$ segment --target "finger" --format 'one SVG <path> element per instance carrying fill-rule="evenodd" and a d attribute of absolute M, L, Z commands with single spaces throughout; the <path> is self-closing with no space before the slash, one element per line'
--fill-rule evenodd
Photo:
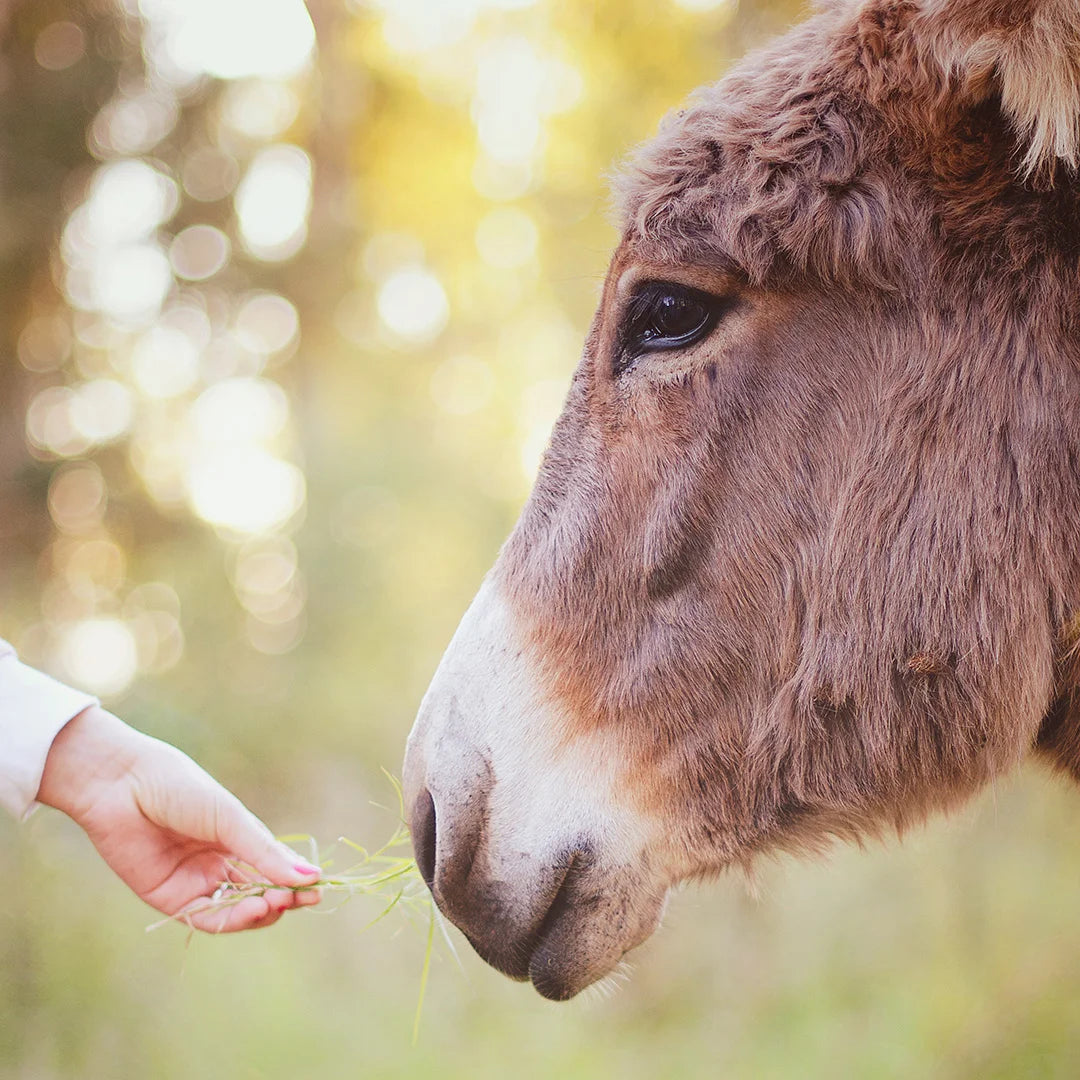
<path fill-rule="evenodd" d="M 197 886 L 200 897 L 209 894 L 224 882 L 240 887 L 263 880 L 263 875 L 251 868 L 223 863 L 223 872 L 207 874 L 205 883 Z M 322 898 L 322 889 L 298 889 L 284 888 L 267 890 L 260 895 L 264 895 L 273 909 L 283 911 L 318 904 Z"/>
<path fill-rule="evenodd" d="M 266 896 L 244 898 L 234 903 L 216 903 L 195 901 L 186 913 L 181 913 L 177 917 L 193 928 L 212 934 L 229 933 L 250 928 L 261 923 L 275 912 Z"/>
<path fill-rule="evenodd" d="M 269 881 L 275 884 L 293 886 L 313 883 L 321 876 L 321 870 L 275 839 L 270 830 L 235 798 L 222 792 L 217 810 L 217 840 L 229 852 L 252 866 Z"/>
<path fill-rule="evenodd" d="M 186 915 L 178 916 L 181 920 L 196 929 L 212 934 L 229 933 L 269 926 L 278 921 L 293 904 L 291 891 L 286 897 L 279 891 L 273 891 L 261 896 L 246 897 L 234 903 L 225 905 L 208 903 L 201 907 L 197 901 Z"/>

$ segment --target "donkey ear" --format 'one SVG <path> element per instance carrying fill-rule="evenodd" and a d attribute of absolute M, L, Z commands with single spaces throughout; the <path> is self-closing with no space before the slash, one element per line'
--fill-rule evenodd
<path fill-rule="evenodd" d="M 997 91 L 1005 114 L 1016 133 L 1022 154 L 1021 174 L 1026 178 L 1053 171 L 1059 161 L 1075 172 L 1080 162 L 1080 0 L 924 0 L 920 19 L 931 59 L 941 66 L 947 78 L 979 98 Z"/>

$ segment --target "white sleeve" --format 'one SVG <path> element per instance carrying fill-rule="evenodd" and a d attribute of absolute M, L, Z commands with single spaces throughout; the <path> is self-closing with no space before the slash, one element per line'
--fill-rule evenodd
<path fill-rule="evenodd" d="M 0 806 L 22 819 L 34 808 L 48 752 L 55 737 L 68 721 L 98 701 L 93 696 L 75 690 L 20 662 L 8 642 L 0 641 Z"/>

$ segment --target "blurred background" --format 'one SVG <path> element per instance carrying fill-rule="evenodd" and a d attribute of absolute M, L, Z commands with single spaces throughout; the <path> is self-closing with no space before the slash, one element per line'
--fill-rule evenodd
<path fill-rule="evenodd" d="M 779 0 L 322 0 L 6 0 L 0 15 L 0 627 L 28 661 L 96 693 L 129 722 L 186 748 L 279 831 L 377 844 L 395 829 L 394 795 L 380 768 L 396 772 L 415 707 L 456 622 L 518 513 L 572 372 L 614 240 L 604 174 L 692 89 L 800 14 Z M 418 1046 L 410 1043 L 426 927 L 395 916 L 364 932 L 377 906 L 294 916 L 264 934 L 190 942 L 180 927 L 143 934 L 153 915 L 112 879 L 73 825 L 47 810 L 22 826 L 0 820 L 0 1078 L 379 1077 L 1075 1077 L 1080 1069 L 1080 797 L 1033 768 L 950 822 L 937 822 L 900 845 L 837 852 L 829 863 L 763 865 L 754 890 L 735 877 L 685 891 L 619 991 L 556 1007 L 480 965 L 462 943 L 460 965 L 437 948 Z"/>

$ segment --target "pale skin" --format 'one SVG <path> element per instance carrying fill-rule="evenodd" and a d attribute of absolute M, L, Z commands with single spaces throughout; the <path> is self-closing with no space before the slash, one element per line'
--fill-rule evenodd
<path fill-rule="evenodd" d="M 315 884 L 321 871 L 274 838 L 270 830 L 237 799 L 179 749 L 133 729 L 97 705 L 79 714 L 60 731 L 49 751 L 37 801 L 63 811 L 84 830 L 105 862 L 136 895 L 167 916 L 195 909 L 183 918 L 198 930 L 228 932 L 272 925 L 288 910 L 319 903 L 319 890 L 293 887 Z M 223 881 L 265 881 L 282 887 L 217 910 L 197 911 L 199 898 L 208 898 Z"/>

